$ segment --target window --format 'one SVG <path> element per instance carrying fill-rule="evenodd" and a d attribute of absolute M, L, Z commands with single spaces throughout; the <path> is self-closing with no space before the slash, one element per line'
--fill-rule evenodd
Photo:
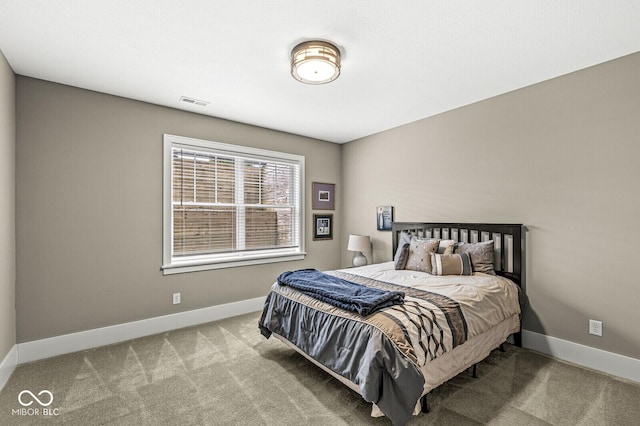
<path fill-rule="evenodd" d="M 169 135 L 164 135 L 164 200 L 163 269 L 166 274 L 279 261 L 304 259 L 303 202 L 304 157 L 296 155 Z"/>

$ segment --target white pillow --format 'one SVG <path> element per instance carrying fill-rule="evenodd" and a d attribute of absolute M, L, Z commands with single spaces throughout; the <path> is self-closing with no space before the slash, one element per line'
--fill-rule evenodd
<path fill-rule="evenodd" d="M 456 242 L 453 240 L 440 240 L 439 246 L 437 252 L 439 254 L 451 254 L 453 253 Z"/>

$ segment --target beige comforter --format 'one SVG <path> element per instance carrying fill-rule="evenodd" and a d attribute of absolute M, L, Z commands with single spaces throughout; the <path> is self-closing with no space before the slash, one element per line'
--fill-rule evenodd
<path fill-rule="evenodd" d="M 495 326 L 504 320 L 520 313 L 518 287 L 509 280 L 499 276 L 477 273 L 471 276 L 436 276 L 417 271 L 405 270 L 394 270 L 393 261 L 356 268 L 345 269 L 340 271 L 365 277 L 440 294 L 450 297 L 460 304 L 466 320 L 468 329 L 467 340 Z"/>

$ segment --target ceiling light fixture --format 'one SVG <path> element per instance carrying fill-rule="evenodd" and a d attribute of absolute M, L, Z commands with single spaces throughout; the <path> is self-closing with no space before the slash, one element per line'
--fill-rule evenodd
<path fill-rule="evenodd" d="M 300 43 L 294 47 L 291 53 L 291 73 L 294 78 L 302 83 L 318 85 L 328 83 L 338 78 L 341 66 L 340 50 L 334 44 L 324 41 L 312 40 Z"/>

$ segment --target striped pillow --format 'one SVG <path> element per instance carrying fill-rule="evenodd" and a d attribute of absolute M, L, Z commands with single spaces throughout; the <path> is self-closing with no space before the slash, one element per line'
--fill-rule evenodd
<path fill-rule="evenodd" d="M 470 257 L 468 253 L 450 254 L 443 254 L 431 253 L 432 273 L 434 275 L 472 275 L 472 266 Z"/>

